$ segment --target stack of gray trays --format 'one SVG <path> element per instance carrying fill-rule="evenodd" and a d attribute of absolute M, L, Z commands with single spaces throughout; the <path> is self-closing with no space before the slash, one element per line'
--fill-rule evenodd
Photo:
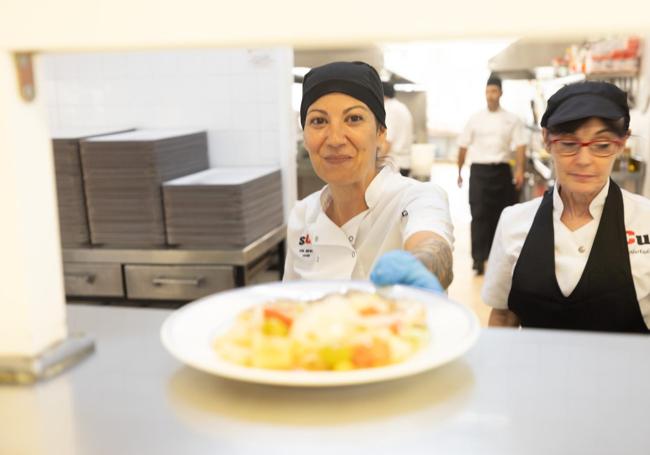
<path fill-rule="evenodd" d="M 207 137 L 206 132 L 184 131 L 137 130 L 133 132 L 105 137 L 91 138 L 81 142 L 81 151 L 91 239 L 92 244 L 115 248 L 156 248 L 166 245 L 161 185 L 164 181 L 191 174 L 208 168 Z"/>
<path fill-rule="evenodd" d="M 277 167 L 222 167 L 208 170 L 163 183 L 167 239 L 168 243 L 183 248 L 237 249 L 247 245 L 283 223 L 282 189 L 281 172 Z"/>
<path fill-rule="evenodd" d="M 80 140 L 96 136 L 115 133 L 85 129 L 81 130 L 57 131 L 52 134 L 53 157 L 56 181 L 60 233 L 62 246 L 71 248 L 88 246 L 90 241 L 83 183 L 82 168 L 80 156 Z M 130 130 L 123 130 L 118 132 L 122 132 Z"/>

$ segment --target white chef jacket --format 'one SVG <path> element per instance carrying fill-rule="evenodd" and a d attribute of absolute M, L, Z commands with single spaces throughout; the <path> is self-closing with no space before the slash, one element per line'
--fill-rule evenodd
<path fill-rule="evenodd" d="M 488 262 L 482 293 L 482 298 L 487 305 L 497 309 L 507 309 L 514 269 L 533 220 L 543 198 L 539 197 L 530 201 L 505 208 L 502 213 L 498 224 Z M 602 214 L 609 187 L 607 183 L 589 206 L 593 220 L 572 233 L 560 220 L 563 209 L 563 204 L 558 191 L 553 191 L 553 219 L 555 246 L 555 274 L 562 294 L 566 297 L 575 289 L 585 268 Z M 627 234 L 632 275 L 636 294 L 645 323 L 650 329 L 650 200 L 622 189 L 624 211 L 624 222 Z"/>
<path fill-rule="evenodd" d="M 515 115 L 501 108 L 493 112 L 486 108 L 471 117 L 458 139 L 458 145 L 468 149 L 468 157 L 472 163 L 489 164 L 508 162 L 511 150 L 527 143 L 527 136 L 522 121 Z"/>
<path fill-rule="evenodd" d="M 365 198 L 368 209 L 354 217 L 340 228 L 324 213 L 330 201 L 328 186 L 297 203 L 289 216 L 287 235 L 287 252 L 284 275 L 284 280 L 368 279 L 375 262 L 385 252 L 402 248 L 406 240 L 413 234 L 420 231 L 428 231 L 436 233 L 453 245 L 453 231 L 446 192 L 436 184 L 429 182 L 425 183 L 404 177 L 389 167 L 384 167 L 372 181 L 366 191 Z"/>
<path fill-rule="evenodd" d="M 386 98 L 384 103 L 386 114 L 385 122 L 387 127 L 386 138 L 391 143 L 391 148 L 389 154 L 399 168 L 406 169 L 410 169 L 411 153 L 411 148 L 413 141 L 413 119 L 411 114 L 406 105 L 394 98 Z"/>

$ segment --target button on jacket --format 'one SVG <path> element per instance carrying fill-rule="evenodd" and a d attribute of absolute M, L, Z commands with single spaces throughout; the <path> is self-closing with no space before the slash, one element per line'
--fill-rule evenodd
<path fill-rule="evenodd" d="M 284 280 L 306 279 L 311 280 L 350 279 L 367 279 L 376 260 L 385 252 L 403 247 L 405 241 L 413 234 L 420 231 L 428 231 L 436 233 L 453 245 L 453 229 L 449 212 L 448 200 L 445 191 L 436 184 L 419 182 L 402 176 L 389 167 L 384 167 L 373 180 L 367 189 L 365 196 L 368 209 L 354 217 L 340 228 L 324 213 L 330 200 L 327 186 L 297 203 L 289 217 L 287 236 L 287 256 L 285 266 Z"/>

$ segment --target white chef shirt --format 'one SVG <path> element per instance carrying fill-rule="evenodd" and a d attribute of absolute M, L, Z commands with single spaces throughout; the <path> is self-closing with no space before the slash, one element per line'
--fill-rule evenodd
<path fill-rule="evenodd" d="M 514 269 L 542 198 L 540 197 L 530 201 L 505 208 L 502 213 L 498 224 L 488 262 L 482 293 L 482 298 L 487 305 L 497 309 L 507 309 Z M 553 219 L 555 246 L 555 274 L 562 294 L 566 297 L 575 289 L 585 268 L 602 214 L 609 185 L 605 185 L 589 206 L 593 220 L 572 233 L 560 220 L 564 205 L 557 190 L 553 192 Z M 650 200 L 622 189 L 624 212 L 624 221 L 627 234 L 632 274 L 637 298 L 645 323 L 650 329 Z"/>
<path fill-rule="evenodd" d="M 289 216 L 287 235 L 287 253 L 284 276 L 284 280 L 368 279 L 375 262 L 385 252 L 402 248 L 406 240 L 417 231 L 428 231 L 436 233 L 453 245 L 453 231 L 446 192 L 436 184 L 430 182 L 424 183 L 402 176 L 389 167 L 384 167 L 373 180 L 366 191 L 365 198 L 369 208 L 339 227 L 324 213 L 331 200 L 327 186 L 297 203 Z"/>
<path fill-rule="evenodd" d="M 500 108 L 493 112 L 487 109 L 481 111 L 473 115 L 469 120 L 458 139 L 458 145 L 468 149 L 468 156 L 472 163 L 492 164 L 508 162 L 511 150 L 527 143 L 527 135 L 524 129 L 523 123 L 516 115 Z"/>
<path fill-rule="evenodd" d="M 413 141 L 413 119 L 411 114 L 406 105 L 394 98 L 386 98 L 384 103 L 386 114 L 386 124 L 387 128 L 386 135 L 386 139 L 390 142 L 391 146 L 389 154 L 393 159 L 396 165 L 401 168 L 406 169 L 410 169 L 411 152 L 411 148 Z"/>

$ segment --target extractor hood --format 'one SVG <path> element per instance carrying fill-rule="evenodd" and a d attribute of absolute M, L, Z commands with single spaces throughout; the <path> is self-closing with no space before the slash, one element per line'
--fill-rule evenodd
<path fill-rule="evenodd" d="M 509 46 L 501 52 L 490 59 L 488 65 L 491 71 L 498 74 L 503 79 L 535 79 L 534 69 L 541 66 L 551 66 L 554 58 L 564 56 L 566 48 L 576 43 L 576 40 L 559 42 L 553 42 L 540 40 L 524 39 L 520 39 Z"/>

